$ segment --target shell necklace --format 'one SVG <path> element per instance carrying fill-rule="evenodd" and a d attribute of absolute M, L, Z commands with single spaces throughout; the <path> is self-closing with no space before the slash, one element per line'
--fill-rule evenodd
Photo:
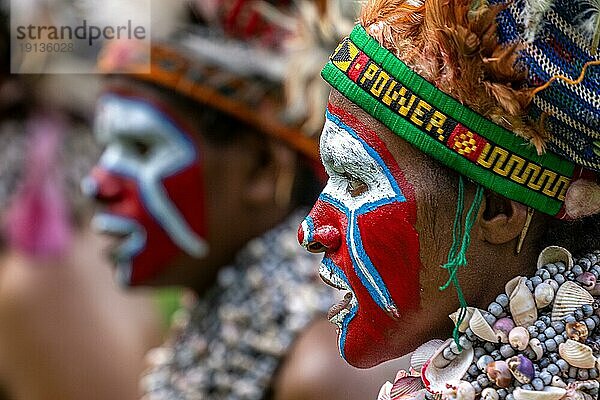
<path fill-rule="evenodd" d="M 518 276 L 508 282 L 504 291 L 485 310 L 469 307 L 463 320 L 458 328 L 461 333 L 457 344 L 453 339 L 429 341 L 417 349 L 411 357 L 411 370 L 399 372 L 393 384 L 388 381 L 381 389 L 377 400 L 417 399 L 468 400 L 593 400 L 598 398 L 599 389 L 600 347 L 600 283 L 596 283 L 600 273 L 600 251 L 595 251 L 575 261 L 566 249 L 559 247 L 548 247 L 540 254 L 536 275 L 530 278 Z M 455 322 L 459 320 L 458 311 L 450 316 Z"/>

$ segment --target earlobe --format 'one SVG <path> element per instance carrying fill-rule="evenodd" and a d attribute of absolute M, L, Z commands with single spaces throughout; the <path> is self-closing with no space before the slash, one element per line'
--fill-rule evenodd
<path fill-rule="evenodd" d="M 492 244 L 504 244 L 518 238 L 521 234 L 528 220 L 528 215 L 527 206 L 522 204 L 505 198 L 492 192 L 488 192 L 485 199 L 483 211 L 479 215 L 478 221 L 480 236 L 481 239 Z"/>

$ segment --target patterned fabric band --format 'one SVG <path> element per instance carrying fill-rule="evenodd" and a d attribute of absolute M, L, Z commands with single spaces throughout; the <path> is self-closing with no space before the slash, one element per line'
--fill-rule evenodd
<path fill-rule="evenodd" d="M 357 25 L 349 37 L 339 45 L 322 71 L 322 76 L 330 85 L 388 127 L 394 133 L 445 165 L 486 187 L 500 194 L 550 215 L 561 216 L 566 192 L 575 173 L 575 164 L 552 153 L 538 155 L 533 147 L 509 131 L 481 116 L 437 88 L 416 73 L 366 33 L 362 26 Z"/>

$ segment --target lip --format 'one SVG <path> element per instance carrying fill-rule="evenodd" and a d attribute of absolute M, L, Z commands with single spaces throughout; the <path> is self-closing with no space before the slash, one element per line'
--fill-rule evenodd
<path fill-rule="evenodd" d="M 146 244 L 147 236 L 145 228 L 134 219 L 107 213 L 98 213 L 92 218 L 91 225 L 94 230 L 99 233 L 114 238 L 116 243 L 110 250 L 110 257 L 117 267 L 118 281 L 126 283 L 130 280 L 132 262 L 134 257 L 142 251 Z"/>
<path fill-rule="evenodd" d="M 329 321 L 338 327 L 343 333 L 346 329 L 349 322 L 355 316 L 358 309 L 358 301 L 344 273 L 329 259 L 325 258 L 322 262 L 319 268 L 319 275 L 324 282 L 328 285 L 339 290 L 346 291 L 343 299 L 339 302 L 333 305 L 329 311 L 327 316 Z"/>

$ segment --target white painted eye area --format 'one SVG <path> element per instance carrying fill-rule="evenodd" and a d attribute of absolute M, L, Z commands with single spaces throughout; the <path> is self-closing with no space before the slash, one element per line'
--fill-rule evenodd
<path fill-rule="evenodd" d="M 360 179 L 356 178 L 349 174 L 345 172 L 344 176 L 347 180 L 348 184 L 346 189 L 348 193 L 349 193 L 351 197 L 356 197 L 366 193 L 369 189 L 368 185 Z"/>
<path fill-rule="evenodd" d="M 404 201 L 401 191 L 392 175 L 378 153 L 371 147 L 337 116 L 328 112 L 327 117 L 320 141 L 320 148 L 322 161 L 330 179 L 322 194 L 339 206 L 349 210 L 357 210 L 368 205 L 384 203 L 388 200 Z"/>

